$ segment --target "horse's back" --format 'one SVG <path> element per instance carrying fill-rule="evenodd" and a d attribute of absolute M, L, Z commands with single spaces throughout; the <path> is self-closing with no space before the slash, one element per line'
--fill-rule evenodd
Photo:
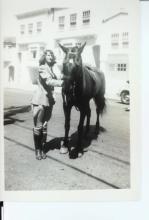
<path fill-rule="evenodd" d="M 86 92 L 86 94 L 90 95 L 94 97 L 94 96 L 99 95 L 104 96 L 105 90 L 105 77 L 103 72 L 99 71 L 95 68 L 93 68 L 89 66 L 85 65 L 83 68 L 84 82 L 84 89 Z"/>

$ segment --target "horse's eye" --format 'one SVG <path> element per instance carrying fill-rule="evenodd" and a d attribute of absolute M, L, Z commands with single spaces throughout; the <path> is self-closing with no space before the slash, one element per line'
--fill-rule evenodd
<path fill-rule="evenodd" d="M 71 52 L 75 52 L 75 48 L 72 48 Z"/>

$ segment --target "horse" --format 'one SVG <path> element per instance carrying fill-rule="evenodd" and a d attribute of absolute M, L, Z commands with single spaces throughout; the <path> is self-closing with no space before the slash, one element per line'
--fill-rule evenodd
<path fill-rule="evenodd" d="M 81 55 L 86 44 L 86 42 L 78 48 L 78 46 L 70 48 L 65 47 L 59 43 L 60 48 L 61 48 L 65 55 L 62 66 L 62 73 L 64 77 L 64 82 L 62 87 L 62 91 L 63 107 L 65 118 L 65 136 L 60 150 L 67 152 L 68 151 L 64 149 L 68 149 L 69 140 L 70 120 L 71 110 L 73 106 L 80 112 L 80 118 L 78 128 L 77 147 L 69 149 L 69 157 L 74 158 L 81 157 L 83 154 L 82 142 L 83 134 L 84 121 L 87 116 L 86 125 L 86 135 L 89 131 L 91 113 L 90 104 L 90 100 L 93 99 L 95 103 L 96 107 L 97 118 L 95 128 L 95 132 L 99 135 L 100 128 L 100 124 L 99 117 L 103 112 L 106 106 L 105 101 L 105 78 L 103 73 L 97 70 L 97 68 L 93 68 L 89 66 L 83 64 Z"/>

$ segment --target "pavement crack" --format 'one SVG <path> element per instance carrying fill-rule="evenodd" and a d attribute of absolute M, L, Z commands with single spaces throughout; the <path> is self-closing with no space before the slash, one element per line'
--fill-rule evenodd
<path fill-rule="evenodd" d="M 116 157 L 114 157 L 112 156 L 98 151 L 89 149 L 88 151 L 90 151 L 90 152 L 98 154 L 98 155 L 106 157 L 116 161 L 124 164 L 129 166 L 130 164 L 130 162 L 120 159 Z M 29 130 L 33 131 L 32 130 L 32 129 L 26 126 L 22 125 L 20 125 L 20 124 L 16 122 L 15 125 L 22 128 Z M 48 137 L 52 138 L 56 138 L 58 137 L 50 134 L 48 134 Z"/>
<path fill-rule="evenodd" d="M 104 184 L 109 186 L 115 189 L 119 189 L 121 188 L 111 183 L 107 182 L 107 181 L 97 177 L 87 172 L 82 170 L 67 163 L 55 158 L 51 156 L 47 155 L 47 159 L 48 158 L 52 160 L 62 164 L 74 170 L 78 171 L 78 172 L 87 176 L 98 181 L 103 183 Z M 18 141 L 14 140 L 11 138 L 4 136 L 5 139 L 21 146 L 25 148 L 34 152 L 34 151 L 35 150 L 30 147 Z"/>
<path fill-rule="evenodd" d="M 88 151 L 98 154 L 105 157 L 109 158 L 113 160 L 115 160 L 129 166 L 131 164 L 127 161 L 125 161 L 123 160 L 112 156 L 98 151 L 89 149 Z"/>

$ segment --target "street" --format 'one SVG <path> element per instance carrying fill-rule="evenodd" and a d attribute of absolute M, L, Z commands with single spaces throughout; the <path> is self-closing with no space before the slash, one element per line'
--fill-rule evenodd
<path fill-rule="evenodd" d="M 129 137 L 130 133 L 129 128 L 129 112 L 124 110 L 128 107 L 114 100 L 107 100 L 107 108 L 101 119 L 101 126 L 106 130 L 100 133 L 98 137 L 95 137 L 94 132 L 94 127 L 96 120 L 96 111 L 94 103 L 91 100 L 91 107 L 92 111 L 91 116 L 91 128 L 88 137 L 84 138 L 83 141 L 84 152 L 83 157 L 75 159 L 69 159 L 68 154 L 62 156 L 59 152 L 61 141 L 64 136 L 64 118 L 61 94 L 56 93 L 56 103 L 54 106 L 52 117 L 48 125 L 48 134 L 47 147 L 48 151 L 46 160 L 39 161 L 35 159 L 34 147 L 32 134 L 33 122 L 32 112 L 30 106 L 32 94 L 31 92 L 11 89 L 6 89 L 4 95 L 4 110 L 5 116 L 4 125 L 5 170 L 5 190 L 59 190 L 110 189 L 124 189 L 130 187 L 130 150 Z M 73 107 L 71 118 L 71 124 L 70 135 L 71 139 L 70 144 L 75 146 L 77 135 L 77 129 L 79 118 L 79 112 Z"/>

